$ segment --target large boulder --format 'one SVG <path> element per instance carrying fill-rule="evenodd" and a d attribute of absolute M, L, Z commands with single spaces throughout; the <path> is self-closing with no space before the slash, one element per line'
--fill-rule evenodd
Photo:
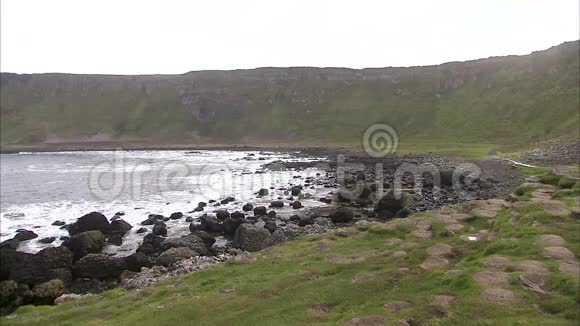
<path fill-rule="evenodd" d="M 255 216 L 262 216 L 267 215 L 267 208 L 263 206 L 258 206 L 253 209 L 254 215 Z"/>
<path fill-rule="evenodd" d="M 236 247 L 246 251 L 258 251 L 263 249 L 269 246 L 272 241 L 272 237 L 270 233 L 267 229 L 250 224 L 241 224 L 235 233 L 233 245 Z"/>
<path fill-rule="evenodd" d="M 199 230 L 195 230 L 191 232 L 193 233 L 191 234 L 195 235 L 201 239 L 205 244 L 209 249 L 216 241 L 216 239 L 208 233 L 204 231 Z"/>
<path fill-rule="evenodd" d="M 153 255 L 158 254 L 162 252 L 161 245 L 165 240 L 165 238 L 149 233 L 144 237 L 141 245 L 137 248 L 136 252 L 141 253 L 147 255 Z"/>
<path fill-rule="evenodd" d="M 95 230 L 93 231 L 89 231 L 77 234 L 66 240 L 63 245 L 67 247 L 71 250 L 74 255 L 74 259 L 77 260 L 83 257 L 88 254 L 95 253 L 100 253 L 105 243 L 105 236 L 101 231 Z"/>
<path fill-rule="evenodd" d="M 169 266 L 178 261 L 198 256 L 198 253 L 188 248 L 184 247 L 180 247 L 176 248 L 172 248 L 167 250 L 157 257 L 156 261 L 156 265 Z"/>
<path fill-rule="evenodd" d="M 127 266 L 127 270 L 135 272 L 140 272 L 143 267 L 149 268 L 154 266 L 155 260 L 149 256 L 142 253 L 136 252 L 124 258 L 125 262 Z"/>
<path fill-rule="evenodd" d="M 65 285 L 63 281 L 59 279 L 55 279 L 35 286 L 32 290 L 34 298 L 35 303 L 40 304 L 53 304 L 54 300 L 64 293 L 65 289 Z"/>
<path fill-rule="evenodd" d="M 18 284 L 15 282 L 11 280 L 0 281 L 0 308 L 6 307 L 13 303 L 17 297 L 17 292 Z"/>
<path fill-rule="evenodd" d="M 19 241 L 25 241 L 33 239 L 38 237 L 38 236 L 35 232 L 28 230 L 19 230 L 15 236 L 13 238 Z"/>
<path fill-rule="evenodd" d="M 71 236 L 85 232 L 90 231 L 98 230 L 104 234 L 110 234 L 110 226 L 109 222 L 106 217 L 102 214 L 97 212 L 92 212 L 79 218 L 76 222 L 68 226 L 68 231 Z"/>
<path fill-rule="evenodd" d="M 71 271 L 71 267 L 73 259 L 73 254 L 67 247 L 52 247 L 46 248 L 33 255 L 21 252 L 13 251 L 1 251 L 0 256 L 1 278 L 13 280 L 21 284 L 36 285 L 54 279 L 60 279 L 67 284 L 72 279 Z"/>
<path fill-rule="evenodd" d="M 230 217 L 230 213 L 226 210 L 219 210 L 214 214 L 216 214 L 216 218 L 220 221 L 223 221 L 229 217 Z"/>
<path fill-rule="evenodd" d="M 202 239 L 195 235 L 191 234 L 191 235 L 184 236 L 179 238 L 170 238 L 161 243 L 161 247 L 163 251 L 173 248 L 177 248 L 184 247 L 188 248 L 200 254 L 201 255 L 205 256 L 209 255 L 209 251 L 206 245 Z"/>
<path fill-rule="evenodd" d="M 352 221 L 354 217 L 354 212 L 353 208 L 341 207 L 332 212 L 330 215 L 332 222 L 337 223 L 347 223 Z"/>
<path fill-rule="evenodd" d="M 77 261 L 73 266 L 73 273 L 75 277 L 99 279 L 110 279 L 117 278 L 123 271 L 127 269 L 127 266 L 124 259 L 116 257 L 112 257 L 104 254 L 90 254 Z"/>
<path fill-rule="evenodd" d="M 214 233 L 219 233 L 223 232 L 223 226 L 216 218 L 216 217 L 209 215 L 203 215 L 200 219 L 201 225 L 203 230 L 207 232 Z"/>
<path fill-rule="evenodd" d="M 239 219 L 228 218 L 228 219 L 224 221 L 223 226 L 223 233 L 226 235 L 233 236 L 238 227 L 243 223 L 243 220 Z"/>
<path fill-rule="evenodd" d="M 157 221 L 153 227 L 152 232 L 153 235 L 162 236 L 167 236 L 167 228 L 166 224 L 162 221 Z"/>
<path fill-rule="evenodd" d="M 381 211 L 388 211 L 394 214 L 400 210 L 404 208 L 409 208 L 415 205 L 416 201 L 414 197 L 410 194 L 403 192 L 397 197 L 393 192 L 389 192 L 381 199 L 377 205 L 376 210 L 380 212 Z"/>
<path fill-rule="evenodd" d="M 127 222 L 121 219 L 113 220 L 110 224 L 110 230 L 111 234 L 117 234 L 122 236 L 126 234 L 128 231 L 132 229 L 132 226 Z"/>

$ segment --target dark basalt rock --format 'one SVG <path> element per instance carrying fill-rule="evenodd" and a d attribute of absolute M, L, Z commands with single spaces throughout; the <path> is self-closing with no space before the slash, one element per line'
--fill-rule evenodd
<path fill-rule="evenodd" d="M 302 189 L 303 188 L 299 186 L 295 186 L 291 188 L 291 194 L 292 196 L 296 196 L 300 195 Z"/>
<path fill-rule="evenodd" d="M 143 227 L 141 228 L 140 228 L 135 232 L 138 234 L 145 233 L 149 230 L 147 228 Z"/>
<path fill-rule="evenodd" d="M 49 244 L 55 241 L 56 239 L 56 237 L 47 237 L 43 238 L 37 241 L 40 243 L 47 244 Z"/>
<path fill-rule="evenodd" d="M 110 234 L 110 226 L 109 222 L 106 217 L 102 214 L 97 212 L 92 212 L 81 217 L 75 222 L 68 227 L 68 231 L 71 236 L 85 232 L 94 230 L 99 231 L 104 234 Z"/>
<path fill-rule="evenodd" d="M 93 253 L 100 253 L 105 243 L 105 237 L 102 232 L 94 230 L 96 231 L 89 231 L 74 235 L 69 239 L 62 244 L 67 247 L 72 251 L 74 255 L 74 259 L 77 260 L 88 254 Z"/>
<path fill-rule="evenodd" d="M 299 201 L 294 201 L 292 204 L 292 208 L 294 209 L 298 209 L 303 207 L 301 202 Z"/>
<path fill-rule="evenodd" d="M 110 224 L 110 230 L 111 234 L 117 234 L 122 236 L 132 229 L 132 226 L 127 222 L 121 219 L 113 220 Z"/>
<path fill-rule="evenodd" d="M 54 221 L 51 225 L 56 226 L 64 226 L 66 223 L 63 221 L 58 220 Z"/>
<path fill-rule="evenodd" d="M 342 207 L 344 208 L 339 208 L 330 214 L 330 217 L 333 223 L 347 223 L 352 221 L 354 217 L 354 210 L 351 208 Z"/>
<path fill-rule="evenodd" d="M 230 213 L 226 210 L 219 210 L 217 211 L 216 212 L 216 217 L 219 221 L 223 221 L 229 217 L 230 217 Z"/>
<path fill-rule="evenodd" d="M 237 211 L 235 211 L 235 212 L 231 214 L 231 218 L 234 219 L 242 219 L 242 221 L 245 217 L 245 214 L 241 212 Z"/>
<path fill-rule="evenodd" d="M 205 244 L 209 249 L 216 241 L 216 239 L 208 233 L 204 231 L 198 231 L 192 231 L 192 234 L 200 238 Z"/>
<path fill-rule="evenodd" d="M 215 216 L 205 215 L 200 218 L 201 225 L 203 230 L 212 233 L 219 233 L 223 232 L 223 224 L 219 223 Z"/>
<path fill-rule="evenodd" d="M 165 239 L 165 238 L 149 233 L 143 239 L 143 240 L 142 244 L 138 247 L 136 251 L 137 253 L 141 253 L 147 255 L 154 255 L 158 254 L 162 251 L 161 248 L 161 244 Z"/>
<path fill-rule="evenodd" d="M 179 212 L 175 212 L 171 214 L 169 218 L 172 220 L 182 219 L 181 218 L 183 217 L 183 213 Z"/>
<path fill-rule="evenodd" d="M 208 249 L 205 243 L 202 239 L 195 235 L 191 234 L 191 235 L 184 236 L 180 238 L 170 238 L 161 243 L 161 247 L 162 251 L 165 251 L 172 248 L 176 248 L 185 247 L 190 249 L 196 252 L 201 255 L 205 256 L 209 255 Z"/>
<path fill-rule="evenodd" d="M 236 230 L 233 244 L 236 247 L 246 251 L 258 251 L 263 249 L 267 247 L 271 244 L 272 240 L 271 234 L 267 229 L 250 224 L 243 224 Z"/>
<path fill-rule="evenodd" d="M 110 256 L 103 254 L 90 254 L 77 261 L 73 266 L 73 275 L 78 278 L 108 279 L 117 278 L 123 271 L 127 269 L 127 266 L 124 259 Z"/>
<path fill-rule="evenodd" d="M 151 257 L 139 252 L 137 252 L 124 258 L 126 266 L 127 266 L 127 270 L 135 272 L 140 272 L 142 267 L 146 267 L 149 268 L 154 266 L 155 260 Z"/>
<path fill-rule="evenodd" d="M 13 238 L 19 241 L 25 241 L 33 239 L 38 237 L 38 236 L 35 232 L 28 230 L 19 230 L 17 234 Z"/>
<path fill-rule="evenodd" d="M 266 229 L 271 233 L 275 232 L 278 227 L 275 221 L 266 221 L 264 227 Z"/>
<path fill-rule="evenodd" d="M 272 201 L 270 204 L 270 207 L 277 208 L 282 208 L 284 206 L 284 202 L 280 200 L 276 201 Z"/>
<path fill-rule="evenodd" d="M 267 195 L 269 194 L 269 190 L 264 188 L 260 189 L 258 192 L 258 196 L 262 197 Z"/>
<path fill-rule="evenodd" d="M 251 211 L 255 208 L 254 207 L 251 203 L 248 203 L 246 204 L 242 207 L 243 212 L 244 211 Z"/>
<path fill-rule="evenodd" d="M 253 209 L 254 215 L 255 216 L 262 216 L 267 214 L 267 208 L 263 206 L 258 206 Z"/>
<path fill-rule="evenodd" d="M 159 221 L 153 226 L 152 233 L 153 235 L 162 236 L 167 236 L 167 227 L 165 223 L 161 221 Z"/>
<path fill-rule="evenodd" d="M 196 252 L 188 248 L 184 247 L 180 247 L 176 248 L 172 248 L 162 253 L 156 260 L 156 265 L 169 266 L 174 263 L 181 260 L 186 259 L 197 256 L 199 255 Z"/>

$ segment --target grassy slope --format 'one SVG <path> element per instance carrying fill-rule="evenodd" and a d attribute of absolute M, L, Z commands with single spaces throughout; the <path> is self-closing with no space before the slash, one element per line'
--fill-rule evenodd
<path fill-rule="evenodd" d="M 421 213 L 395 224 L 374 223 L 363 227 L 351 228 L 352 234 L 346 237 L 330 234 L 309 236 L 256 254 L 257 262 L 243 265 L 221 265 L 139 291 L 114 290 L 91 298 L 58 306 L 22 307 L 16 313 L 17 319 L 2 319 L 2 325 L 110 325 L 129 324 L 262 325 L 337 324 L 356 317 L 372 314 L 386 316 L 389 325 L 399 319 L 411 317 L 418 322 L 440 325 L 574 325 L 578 322 L 579 283 L 577 278 L 559 271 L 557 261 L 542 258 L 540 247 L 534 242 L 539 234 L 557 234 L 562 236 L 576 256 L 580 256 L 580 228 L 577 220 L 549 215 L 539 204 L 516 210 L 521 214 L 518 225 L 510 223 L 513 208 L 500 211 L 494 223 L 479 218 L 468 225 L 478 230 L 487 229 L 498 235 L 495 241 L 468 242 L 442 234 L 443 224 L 433 222 L 433 239 L 421 240 L 411 235 L 415 227 L 405 221 L 430 218 L 435 212 Z M 508 266 L 510 289 L 517 296 L 513 303 L 486 303 L 481 298 L 481 289 L 472 279 L 475 273 L 484 270 L 482 262 L 492 255 L 503 255 L 517 261 L 532 259 L 545 262 L 550 271 L 549 294 L 541 295 L 522 287 L 518 280 L 519 272 Z M 435 243 L 452 244 L 454 256 L 449 267 L 425 271 L 417 266 L 426 258 L 426 249 Z M 412 308 L 390 314 L 383 308 L 384 304 L 396 300 L 412 302 Z M 458 300 L 447 309 L 432 305 L 433 295 L 455 295 Z M 577 183 L 575 190 L 562 190 L 555 193 L 555 197 L 573 207 L 573 197 L 580 195 Z M 333 309 L 327 314 L 314 312 L 309 308 L 318 304 L 333 305 Z M 542 181 L 571 186 L 557 177 L 544 175 Z M 518 191 L 521 201 L 529 200 L 531 189 L 523 188 Z M 397 250 L 407 250 L 407 257 L 395 258 L 392 253 Z M 397 237 L 403 240 L 402 244 L 389 245 L 386 240 Z M 369 275 L 369 280 L 353 284 L 353 278 Z M 404 243 L 416 242 L 418 246 L 411 249 L 401 249 Z M 458 207 L 448 207 L 439 212 L 445 214 L 455 212 Z M 236 288 L 234 293 L 220 293 L 220 288 Z M 447 271 L 461 269 L 463 274 L 451 276 Z M 400 267 L 409 267 L 409 272 L 399 272 Z M 440 319 L 433 317 L 441 314 L 447 315 Z"/>
<path fill-rule="evenodd" d="M 41 143 L 48 134 L 64 138 L 76 138 L 105 133 L 114 139 L 152 144 L 285 144 L 360 145 L 363 132 L 369 125 L 379 122 L 394 125 L 400 134 L 402 147 L 420 149 L 443 145 L 445 152 L 452 152 L 465 143 L 485 143 L 494 148 L 510 145 L 520 146 L 536 140 L 567 134 L 577 135 L 580 96 L 578 42 L 573 42 L 526 56 L 495 58 L 427 67 L 371 69 L 358 71 L 345 70 L 345 77 L 330 78 L 332 71 L 312 68 L 282 68 L 275 70 L 285 77 L 269 80 L 267 68 L 248 71 L 193 73 L 176 76 L 159 76 L 3 75 L 1 91 L 1 146 Z M 356 75 L 374 76 L 378 71 L 392 79 L 377 80 L 363 79 Z"/>

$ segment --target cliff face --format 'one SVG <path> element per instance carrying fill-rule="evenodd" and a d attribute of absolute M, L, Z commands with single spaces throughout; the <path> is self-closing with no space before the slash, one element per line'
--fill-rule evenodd
<path fill-rule="evenodd" d="M 472 141 L 523 142 L 552 137 L 571 132 L 577 128 L 579 104 L 579 42 L 575 41 L 524 56 L 509 56 L 423 67 L 367 69 L 359 70 L 336 68 L 262 68 L 250 70 L 192 72 L 181 75 L 110 76 L 106 75 L 36 74 L 21 75 L 9 73 L 1 73 L 0 96 L 2 145 L 40 144 L 49 142 L 128 141 L 156 144 L 222 143 L 244 143 L 261 144 L 300 142 L 356 142 L 369 125 L 380 122 L 395 126 L 402 136 Z"/>

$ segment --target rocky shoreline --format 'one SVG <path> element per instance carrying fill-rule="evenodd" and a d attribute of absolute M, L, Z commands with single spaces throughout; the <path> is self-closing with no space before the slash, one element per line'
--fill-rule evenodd
<path fill-rule="evenodd" d="M 79 218 L 75 223 L 64 225 L 70 236 L 59 247 L 48 247 L 34 254 L 17 251 L 18 243 L 36 238 L 34 232 L 21 229 L 15 237 L 0 244 L 0 305 L 2 314 L 9 313 L 19 306 L 27 304 L 50 304 L 71 296 L 100 292 L 117 287 L 136 289 L 152 285 L 162 279 L 179 276 L 223 262 L 244 263 L 249 257 L 245 252 L 258 251 L 310 233 L 325 233 L 337 228 L 351 225 L 362 220 L 387 221 L 394 218 L 404 218 L 413 212 L 429 210 L 445 205 L 466 201 L 502 197 L 510 193 L 523 180 L 517 169 L 502 161 L 478 161 L 481 172 L 474 176 L 459 173 L 464 177 L 453 180 L 454 171 L 465 161 L 451 160 L 429 155 L 393 157 L 386 159 L 376 159 L 354 153 L 325 151 L 328 161 L 288 162 L 275 162 L 264 167 L 270 169 L 288 169 L 301 170 L 315 165 L 322 166 L 326 173 L 300 180 L 285 190 L 286 196 L 271 201 L 269 207 L 246 203 L 240 211 L 231 212 L 219 208 L 219 204 L 234 201 L 232 196 L 218 201 L 200 202 L 195 210 L 207 212 L 198 219 L 189 218 L 179 211 L 167 216 L 151 214 L 138 227 L 125 222 L 121 213 L 109 219 L 101 213 L 93 212 Z M 379 193 L 380 185 L 392 190 L 394 179 L 394 171 L 403 164 L 431 164 L 438 167 L 440 183 L 434 181 L 434 176 L 424 175 L 417 180 L 411 175 L 402 175 L 403 193 L 397 197 L 394 192 Z M 106 244 L 120 245 L 128 231 L 144 234 L 143 240 L 135 252 L 125 257 L 116 257 L 102 252 Z M 303 209 L 300 199 L 310 195 L 309 190 L 314 183 L 329 189 L 328 195 L 318 198 L 326 206 Z M 178 237 L 167 237 L 168 220 L 189 223 L 189 234 Z M 278 208 L 291 206 L 297 214 L 277 214 Z M 265 196 L 272 189 L 256 189 L 256 197 Z M 336 168 L 343 159 L 346 164 L 344 168 Z M 376 169 L 376 163 L 382 163 L 382 172 Z M 312 155 L 306 150 L 302 155 Z"/>

